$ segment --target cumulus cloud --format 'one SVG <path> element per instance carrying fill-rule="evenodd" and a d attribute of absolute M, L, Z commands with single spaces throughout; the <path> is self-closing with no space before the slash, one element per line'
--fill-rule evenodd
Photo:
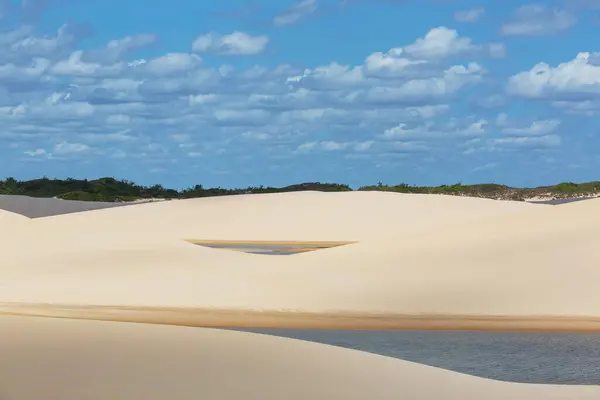
<path fill-rule="evenodd" d="M 192 46 L 193 51 L 201 53 L 214 53 L 224 55 L 256 55 L 264 52 L 269 41 L 268 36 L 264 35 L 253 36 L 244 32 L 234 31 L 233 33 L 225 35 L 214 33 L 203 34 L 194 40 Z"/>
<path fill-rule="evenodd" d="M 190 53 L 169 51 L 142 59 L 135 53 L 157 43 L 158 38 L 151 34 L 133 35 L 114 39 L 97 48 L 82 50 L 76 34 L 67 40 L 69 29 L 49 36 L 56 44 L 41 46 L 27 46 L 17 43 L 33 43 L 37 37 L 34 29 L 17 27 L 0 36 L 0 66 L 0 123 L 3 127 L 0 140 L 10 140 L 18 145 L 20 157 L 38 160 L 53 160 L 77 157 L 81 160 L 101 157 L 106 162 L 145 162 L 153 169 L 168 168 L 174 160 L 202 158 L 203 163 L 217 155 L 244 156 L 250 153 L 272 160 L 323 152 L 333 156 L 351 154 L 358 158 L 378 154 L 416 154 L 431 149 L 434 141 L 459 140 L 488 136 L 488 121 L 475 116 L 459 119 L 449 117 L 454 99 L 469 87 L 480 85 L 488 73 L 480 58 L 499 56 L 493 44 L 477 42 L 445 27 L 434 28 L 415 41 L 402 43 L 391 49 L 376 49 L 364 55 L 361 63 L 349 64 L 332 61 L 301 68 L 290 65 L 240 67 L 204 63 L 200 53 L 251 55 L 265 52 L 269 37 L 237 32 L 227 35 L 209 33 L 195 39 Z"/>
<path fill-rule="evenodd" d="M 201 58 L 194 54 L 180 53 L 170 53 L 150 60 L 141 64 L 144 70 L 154 75 L 161 75 L 180 74 L 194 69 L 201 63 Z"/>
<path fill-rule="evenodd" d="M 456 30 L 442 26 L 431 30 L 423 37 L 418 39 L 414 43 L 404 47 L 404 52 L 408 55 L 414 58 L 427 60 L 461 56 L 467 56 L 479 54 L 485 54 L 494 57 L 504 57 L 505 51 L 504 45 L 497 43 L 486 45 L 474 44 L 471 38 L 465 37 L 461 37 Z"/>
<path fill-rule="evenodd" d="M 521 6 L 516 10 L 512 19 L 504 24 L 500 29 L 500 33 L 507 36 L 544 36 L 557 34 L 569 29 L 577 23 L 577 17 L 568 11 L 548 7 L 547 5 L 535 3 Z"/>
<path fill-rule="evenodd" d="M 546 63 L 538 63 L 528 71 L 518 73 L 510 77 L 508 82 L 507 91 L 511 94 L 527 98 L 541 98 L 561 100 L 586 100 L 600 97 L 600 53 L 581 52 L 572 60 L 553 67 Z"/>

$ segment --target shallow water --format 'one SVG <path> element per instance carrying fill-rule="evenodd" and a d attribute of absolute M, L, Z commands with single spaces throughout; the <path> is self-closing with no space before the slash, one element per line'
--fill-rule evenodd
<path fill-rule="evenodd" d="M 264 244 L 259 245 L 253 244 L 200 244 L 200 246 L 218 249 L 226 249 L 245 252 L 253 254 L 272 255 L 290 255 L 297 254 L 296 250 L 300 250 L 310 248 L 310 249 L 315 248 L 315 244 L 307 244 L 285 245 L 286 246 L 272 244 L 274 245 Z M 277 252 L 282 250 L 286 250 L 283 252 Z"/>
<path fill-rule="evenodd" d="M 338 331 L 267 329 L 253 329 L 248 331 L 295 338 L 345 347 L 421 363 L 473 375 L 499 380 L 528 383 L 579 384 L 600 385 L 600 334 L 556 334 L 522 333 L 458 332 L 406 332 L 384 331 Z"/>

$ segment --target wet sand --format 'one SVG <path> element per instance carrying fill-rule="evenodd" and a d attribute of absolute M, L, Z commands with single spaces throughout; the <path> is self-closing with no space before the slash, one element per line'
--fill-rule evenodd
<path fill-rule="evenodd" d="M 79 319 L 130 322 L 197 327 L 249 328 L 327 329 L 354 330 L 411 330 L 478 331 L 563 332 L 600 332 L 600 317 L 528 316 L 452 315 L 417 315 L 361 313 L 342 311 L 333 313 L 321 312 L 311 313 L 291 310 L 281 311 L 266 311 L 244 310 L 121 306 L 81 306 L 65 304 L 32 304 L 0 303 L 0 315 L 24 315 Z"/>

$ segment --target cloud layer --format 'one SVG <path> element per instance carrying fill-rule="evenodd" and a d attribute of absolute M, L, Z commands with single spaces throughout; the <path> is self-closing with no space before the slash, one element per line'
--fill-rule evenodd
<path fill-rule="evenodd" d="M 176 165 L 215 165 L 216 160 L 227 158 L 235 168 L 254 158 L 275 169 L 285 164 L 296 167 L 315 156 L 335 157 L 340 162 L 369 163 L 377 168 L 392 167 L 402 159 L 425 164 L 437 160 L 474 160 L 474 171 L 488 171 L 502 162 L 488 158 L 525 149 L 540 151 L 562 147 L 567 116 L 595 117 L 600 110 L 600 53 L 581 52 L 558 64 L 540 62 L 503 77 L 494 72 L 494 64 L 511 57 L 511 49 L 502 40 L 515 37 L 555 35 L 572 28 L 578 21 L 573 11 L 536 4 L 522 5 L 499 29 L 498 40 L 484 41 L 464 35 L 454 27 L 440 26 L 424 28 L 420 36 L 390 48 L 374 48 L 355 63 L 328 62 L 310 65 L 262 62 L 259 58 L 269 51 L 272 40 L 269 34 L 236 30 L 199 32 L 189 39 L 187 49 L 141 58 L 138 54 L 158 46 L 160 37 L 150 32 L 115 38 L 95 48 L 83 47 L 81 41 L 91 33 L 83 25 L 63 24 L 51 35 L 40 35 L 32 24 L 24 21 L 0 33 L 0 138 L 10 145 L 10 159 L 14 162 L 67 160 L 91 163 L 117 163 L 123 161 L 157 171 Z M 319 11 L 318 1 L 304 0 L 280 11 L 270 22 L 279 31 Z M 534 101 L 556 111 L 557 115 L 508 116 L 501 107 L 517 101 Z M 488 15 L 484 7 L 456 10 L 453 16 L 459 24 L 474 23 Z M 0 14 L 12 14 L 8 2 L 0 3 Z M 595 2 L 579 2 L 577 7 L 594 8 Z M 218 57 L 210 63 L 203 58 Z"/>

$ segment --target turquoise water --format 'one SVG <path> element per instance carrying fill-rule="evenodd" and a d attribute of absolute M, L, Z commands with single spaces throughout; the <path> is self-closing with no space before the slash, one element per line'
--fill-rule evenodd
<path fill-rule="evenodd" d="M 481 377 L 513 382 L 559 384 L 583 384 L 600 385 L 600 334 L 558 334 L 524 333 L 458 332 L 426 332 L 356 331 L 261 329 L 247 330 L 248 331 L 295 338 L 345 347 L 421 363 Z"/>

